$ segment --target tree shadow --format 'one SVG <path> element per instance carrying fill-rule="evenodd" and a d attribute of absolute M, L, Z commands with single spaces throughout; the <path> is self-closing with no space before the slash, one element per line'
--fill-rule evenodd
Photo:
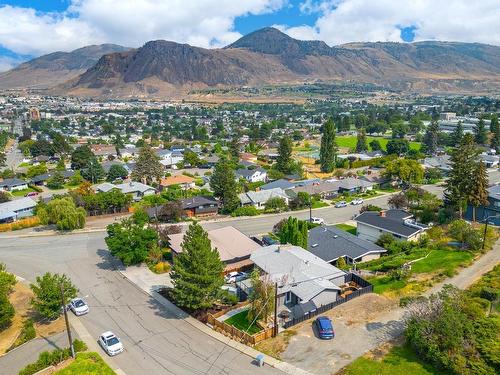
<path fill-rule="evenodd" d="M 97 254 L 101 259 L 101 261 L 96 264 L 99 268 L 104 270 L 121 271 L 125 270 L 126 268 L 120 260 L 113 257 L 107 249 L 99 249 L 97 250 Z"/>
<path fill-rule="evenodd" d="M 389 340 L 393 339 L 402 335 L 404 331 L 404 325 L 403 321 L 392 320 L 385 323 L 379 322 L 366 323 L 366 328 L 368 332 L 374 332 L 378 339 Z"/>

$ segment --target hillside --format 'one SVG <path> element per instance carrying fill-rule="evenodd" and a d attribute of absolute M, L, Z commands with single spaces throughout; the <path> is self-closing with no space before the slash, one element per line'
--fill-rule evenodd
<path fill-rule="evenodd" d="M 283 85 L 317 81 L 328 82 L 348 81 L 358 83 L 372 83 L 396 90 L 424 92 L 493 92 L 500 90 L 500 47 L 476 43 L 438 42 L 394 43 L 390 42 L 368 43 L 353 43 L 331 47 L 320 41 L 302 41 L 294 39 L 274 28 L 265 28 L 249 34 L 221 49 L 206 49 L 164 40 L 151 41 L 139 48 L 104 55 L 78 76 L 74 75 L 62 85 L 60 77 L 54 82 L 58 85 L 51 93 L 96 96 L 123 97 L 131 96 L 144 97 L 180 97 L 194 89 L 275 84 Z"/>
<path fill-rule="evenodd" d="M 0 74 L 0 89 L 35 88 L 49 88 L 73 78 L 84 72 L 95 64 L 101 56 L 112 53 L 126 51 L 128 48 L 112 44 L 102 44 L 83 47 L 70 52 L 56 52 L 41 56 L 32 60 L 26 62 L 9 71 Z"/>

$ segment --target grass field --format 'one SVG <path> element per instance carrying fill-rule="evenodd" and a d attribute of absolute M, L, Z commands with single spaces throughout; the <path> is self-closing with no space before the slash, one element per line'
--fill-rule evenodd
<path fill-rule="evenodd" d="M 97 353 L 93 352 L 83 352 L 77 354 L 76 359 L 68 366 L 59 371 L 55 372 L 55 374 L 62 375 L 78 375 L 82 374 L 89 375 L 114 375 L 115 373 L 104 361 Z"/>
<path fill-rule="evenodd" d="M 258 325 L 254 324 L 250 326 L 250 322 L 248 319 L 248 309 L 234 315 L 225 321 L 224 322 L 242 331 L 246 332 L 251 335 L 261 331 L 262 330 Z"/>
<path fill-rule="evenodd" d="M 336 142 L 338 147 L 344 147 L 352 149 L 356 148 L 357 136 L 336 136 Z M 386 149 L 386 145 L 390 139 L 383 137 L 377 137 L 367 136 L 367 142 L 369 146 L 369 149 L 371 152 L 371 148 L 369 144 L 372 140 L 377 139 L 380 143 L 384 152 Z M 418 150 L 420 149 L 421 143 L 419 142 L 410 142 L 410 148 Z"/>
<path fill-rule="evenodd" d="M 356 235 L 357 229 L 356 227 L 351 225 L 345 224 L 336 224 L 335 226 L 340 229 L 350 233 L 354 235 Z"/>
<path fill-rule="evenodd" d="M 381 360 L 364 357 L 358 358 L 343 370 L 339 374 L 346 375 L 432 375 L 446 375 L 446 373 L 437 370 L 430 365 L 420 360 L 410 347 L 405 345 L 393 347 Z"/>
<path fill-rule="evenodd" d="M 32 192 L 36 192 L 36 190 L 30 187 L 26 188 L 28 189 L 18 190 L 12 191 L 11 194 L 16 197 L 22 197 L 26 195 L 28 193 Z"/>

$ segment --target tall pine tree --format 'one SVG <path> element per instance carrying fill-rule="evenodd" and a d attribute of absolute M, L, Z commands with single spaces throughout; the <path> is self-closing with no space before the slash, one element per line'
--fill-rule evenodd
<path fill-rule="evenodd" d="M 364 128 L 360 128 L 358 131 L 357 135 L 356 152 L 360 153 L 362 152 L 366 152 L 368 149 L 367 139 L 366 136 L 366 132 Z"/>
<path fill-rule="evenodd" d="M 212 249 L 210 240 L 206 231 L 197 223 L 192 223 L 185 234 L 181 245 L 182 251 L 175 259 L 171 275 L 174 286 L 172 293 L 173 298 L 179 306 L 192 310 L 211 308 L 220 295 L 220 288 L 224 283 L 223 276 L 224 265 L 220 259 L 217 249 Z"/>
<path fill-rule="evenodd" d="M 336 160 L 337 154 L 337 146 L 335 140 L 335 125 L 331 117 L 323 126 L 320 151 L 320 161 L 321 171 L 325 173 L 329 173 L 333 171 L 335 167 Z"/>
<path fill-rule="evenodd" d="M 151 184 L 152 182 L 157 181 L 164 175 L 164 168 L 160 162 L 158 157 L 153 150 L 149 145 L 146 145 L 140 149 L 138 158 L 134 169 L 131 176 L 133 180 L 143 182 L 147 184 Z"/>
<path fill-rule="evenodd" d="M 291 173 L 292 167 L 293 162 L 291 157 L 292 153 L 292 142 L 289 136 L 283 136 L 280 140 L 278 151 L 278 157 L 276 162 L 276 166 L 277 170 L 285 174 Z"/>
<path fill-rule="evenodd" d="M 498 118 L 495 114 L 491 119 L 490 128 L 491 134 L 492 132 L 491 145 L 490 143 L 491 148 L 495 150 L 497 155 L 498 154 L 500 153 L 500 130 L 498 120 Z"/>
<path fill-rule="evenodd" d="M 460 144 L 464 135 L 462 121 L 459 121 L 456 127 L 452 133 L 451 132 L 450 141 L 450 145 L 453 147 L 458 147 Z"/>
<path fill-rule="evenodd" d="M 485 164 L 481 161 L 479 161 L 476 166 L 473 173 L 473 181 L 472 188 L 469 194 L 468 202 L 472 205 L 473 211 L 473 221 L 476 222 L 476 208 L 480 206 L 485 206 L 489 203 L 488 198 L 488 176 Z"/>
<path fill-rule="evenodd" d="M 433 155 L 437 152 L 439 133 L 439 126 L 437 121 L 432 121 L 430 125 L 428 126 L 423 139 L 423 147 L 426 154 Z"/>
<path fill-rule="evenodd" d="M 475 129 L 475 142 L 478 144 L 482 145 L 486 143 L 487 141 L 487 134 L 484 121 L 483 119 L 480 119 Z"/>
<path fill-rule="evenodd" d="M 232 212 L 239 206 L 240 202 L 238 196 L 238 186 L 235 174 L 228 160 L 221 158 L 214 168 L 214 172 L 210 179 L 210 185 L 214 193 L 214 196 L 220 200 L 222 204 L 223 212 L 228 213 Z"/>
<path fill-rule="evenodd" d="M 474 184 L 475 173 L 478 161 L 478 153 L 472 134 L 466 134 L 463 138 L 461 144 L 452 151 L 451 158 L 451 167 L 446 184 L 444 193 L 446 200 L 457 208 L 462 218 L 463 210 L 467 203 Z"/>

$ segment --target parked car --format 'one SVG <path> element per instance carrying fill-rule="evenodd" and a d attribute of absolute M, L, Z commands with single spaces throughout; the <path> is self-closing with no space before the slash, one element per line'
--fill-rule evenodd
<path fill-rule="evenodd" d="M 30 193 L 26 193 L 25 196 L 26 197 L 34 197 L 40 194 L 37 192 L 28 192 Z"/>
<path fill-rule="evenodd" d="M 106 353 L 111 356 L 113 356 L 123 352 L 124 348 L 119 338 L 110 331 L 107 331 L 100 335 L 98 342 Z"/>
<path fill-rule="evenodd" d="M 337 208 L 345 207 L 347 206 L 347 202 L 345 201 L 340 201 L 336 203 L 335 206 Z"/>
<path fill-rule="evenodd" d="M 77 316 L 80 316 L 88 313 L 89 312 L 89 308 L 88 306 L 83 299 L 79 298 L 73 298 L 70 302 L 69 307 L 73 313 Z"/>
<path fill-rule="evenodd" d="M 333 339 L 335 335 L 332 322 L 328 317 L 324 316 L 320 316 L 315 320 L 316 326 L 318 330 L 319 338 L 324 339 Z"/>
<path fill-rule="evenodd" d="M 320 225 L 324 224 L 324 220 L 323 218 L 315 217 L 311 217 L 310 222 L 314 224 L 320 224 Z"/>
<path fill-rule="evenodd" d="M 276 240 L 269 236 L 263 236 L 262 239 L 263 244 L 266 246 L 275 245 L 275 244 L 279 244 L 279 241 Z"/>
<path fill-rule="evenodd" d="M 362 198 L 359 198 L 355 199 L 351 201 L 351 205 L 359 205 L 364 203 L 364 202 Z"/>
<path fill-rule="evenodd" d="M 233 283 L 248 278 L 248 274 L 244 272 L 238 272 L 235 271 L 231 272 L 225 276 L 225 282 L 228 283 Z"/>

